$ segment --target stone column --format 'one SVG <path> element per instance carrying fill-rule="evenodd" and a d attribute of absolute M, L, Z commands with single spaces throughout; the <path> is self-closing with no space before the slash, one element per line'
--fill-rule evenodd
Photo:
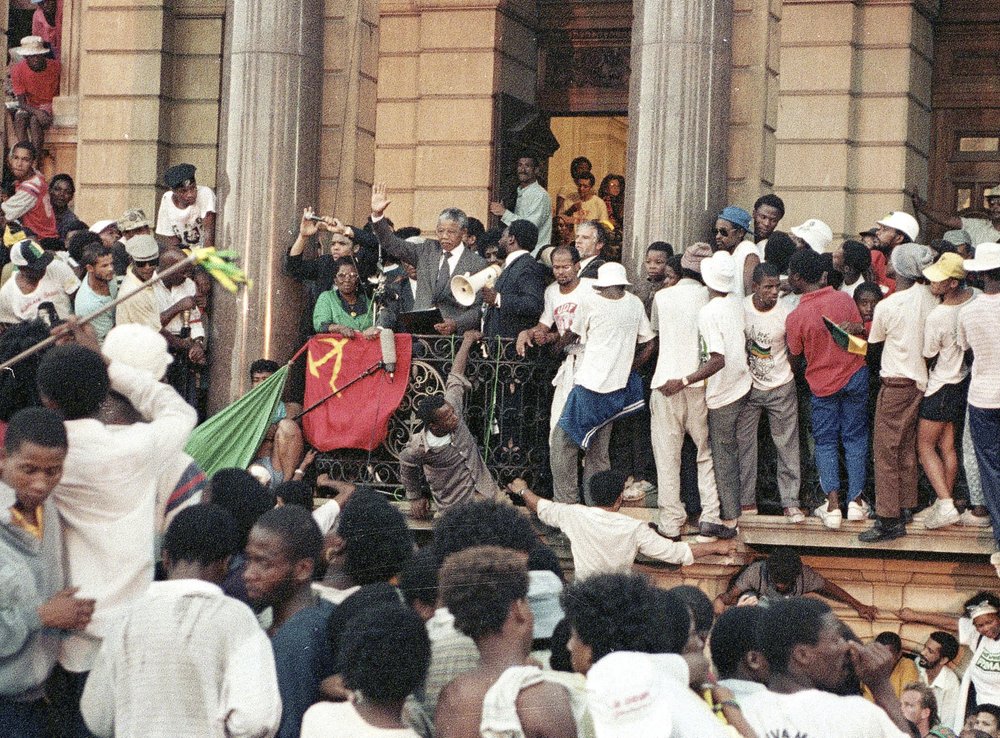
<path fill-rule="evenodd" d="M 648 242 L 665 239 L 678 250 L 707 237 L 715 215 L 725 203 L 727 179 L 726 157 L 728 132 L 731 0 L 635 0 L 632 34 L 625 239 L 622 258 L 632 274 L 636 274 Z"/>
<path fill-rule="evenodd" d="M 302 208 L 316 203 L 318 180 L 318 135 L 320 120 L 323 3 L 319 0 L 288 0 L 276 4 L 251 0 L 230 0 L 227 5 L 223 68 L 218 171 L 219 218 L 216 241 L 221 248 L 235 250 L 255 285 L 237 298 L 217 288 L 211 329 L 212 355 L 210 410 L 217 410 L 247 390 L 247 365 L 259 356 L 285 362 L 297 346 L 302 305 L 302 287 L 282 274 L 282 257 L 294 237 Z"/>

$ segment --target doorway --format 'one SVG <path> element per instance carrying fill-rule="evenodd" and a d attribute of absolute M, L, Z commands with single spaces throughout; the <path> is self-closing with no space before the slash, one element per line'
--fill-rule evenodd
<path fill-rule="evenodd" d="M 976 0 L 951 0 L 943 4 L 935 29 L 935 52 L 932 89 L 933 125 L 928 199 L 934 208 L 965 217 L 983 217 L 986 209 L 983 195 L 985 190 L 1000 183 L 1000 66 L 997 62 L 996 39 L 1000 31 L 1000 19 L 994 5 Z M 933 237 L 939 237 L 941 229 L 930 224 Z"/>
<path fill-rule="evenodd" d="M 620 115 L 577 115 L 551 118 L 550 128 L 560 146 L 549 160 L 547 186 L 554 208 L 563 203 L 558 216 L 570 206 L 571 197 L 577 195 L 577 186 L 570 175 L 570 164 L 578 157 L 585 157 L 591 161 L 594 180 L 593 193 L 604 201 L 612 229 L 612 247 L 620 246 L 625 193 L 622 183 L 627 184 L 624 180 L 628 139 L 628 118 Z M 561 241 L 568 240 L 572 231 L 567 221 L 561 230 Z M 572 220 L 572 216 L 563 216 L 563 220 Z"/>

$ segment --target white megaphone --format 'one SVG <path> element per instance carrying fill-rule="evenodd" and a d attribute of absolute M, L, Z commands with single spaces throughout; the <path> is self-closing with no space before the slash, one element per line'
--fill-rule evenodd
<path fill-rule="evenodd" d="M 502 270 L 501 266 L 494 264 L 472 275 L 468 273 L 454 276 L 450 283 L 452 295 L 459 304 L 467 307 L 473 304 L 479 291 L 485 286 L 492 286 L 496 281 Z"/>

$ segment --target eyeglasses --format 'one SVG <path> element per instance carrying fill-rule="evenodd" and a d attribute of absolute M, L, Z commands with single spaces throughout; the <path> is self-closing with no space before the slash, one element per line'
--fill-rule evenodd
<path fill-rule="evenodd" d="M 730 232 L 728 229 L 722 228 L 715 228 L 712 233 L 724 236 L 728 236 Z"/>
<path fill-rule="evenodd" d="M 356 281 L 359 279 L 359 275 L 354 272 L 350 272 L 352 273 L 337 274 L 335 279 L 339 281 Z"/>

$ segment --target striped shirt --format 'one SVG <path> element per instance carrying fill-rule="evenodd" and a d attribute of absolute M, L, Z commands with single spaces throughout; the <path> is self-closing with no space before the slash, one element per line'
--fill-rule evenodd
<path fill-rule="evenodd" d="M 972 376 L 968 396 L 969 405 L 983 409 L 1000 409 L 1000 329 L 1000 321 L 997 316 L 1000 315 L 1000 294 L 982 294 L 960 310 L 958 322 L 958 342 L 963 350 L 972 350 L 973 354 Z"/>

